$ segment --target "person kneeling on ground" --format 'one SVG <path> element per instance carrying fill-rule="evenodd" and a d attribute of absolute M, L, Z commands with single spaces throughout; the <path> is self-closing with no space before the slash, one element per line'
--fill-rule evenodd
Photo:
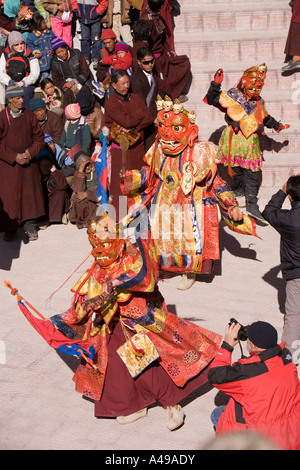
<path fill-rule="evenodd" d="M 211 418 L 216 430 L 216 435 L 234 431 L 251 431 L 258 432 L 269 439 L 276 445 L 284 450 L 300 450 L 300 436 L 299 432 L 300 420 L 300 385 L 295 364 L 294 364 L 289 350 L 285 348 L 285 343 L 277 344 L 277 330 L 270 324 L 263 321 L 258 321 L 251 324 L 247 329 L 247 349 L 251 356 L 247 358 L 243 357 L 231 366 L 231 355 L 240 337 L 241 325 L 235 321 L 229 323 L 226 327 L 224 340 L 219 351 L 211 365 L 208 375 L 208 379 L 213 386 L 231 397 L 226 407 L 218 407 L 213 411 Z"/>

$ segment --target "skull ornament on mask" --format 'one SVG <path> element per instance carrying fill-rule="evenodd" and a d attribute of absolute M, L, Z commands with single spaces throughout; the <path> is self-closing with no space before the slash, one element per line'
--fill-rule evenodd
<path fill-rule="evenodd" d="M 124 245 L 124 241 L 119 238 L 116 232 L 116 228 L 111 225 L 111 221 L 105 223 L 101 221 L 100 222 L 92 221 L 88 229 L 88 238 L 93 248 L 91 253 L 97 261 L 99 265 L 103 268 L 109 267 L 111 265 L 120 257 Z"/>
<path fill-rule="evenodd" d="M 157 121 L 158 119 L 158 136 L 160 144 L 164 153 L 171 156 L 175 156 L 179 154 L 188 146 L 192 147 L 197 139 L 198 135 L 198 126 L 190 121 L 187 112 L 181 111 L 180 113 L 178 109 L 169 109 L 158 110 Z"/>
<path fill-rule="evenodd" d="M 247 96 L 248 100 L 253 99 L 258 99 L 264 84 L 264 81 L 266 76 L 267 68 L 265 64 L 261 64 L 261 65 L 253 67 L 248 69 L 244 72 L 240 82 L 241 87 L 245 95 Z"/>

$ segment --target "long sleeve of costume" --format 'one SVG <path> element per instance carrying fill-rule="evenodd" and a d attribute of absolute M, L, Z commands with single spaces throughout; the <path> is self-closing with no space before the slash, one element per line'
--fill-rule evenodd
<path fill-rule="evenodd" d="M 216 175 L 213 182 L 212 189 L 215 198 L 218 203 L 220 209 L 221 215 L 228 228 L 235 232 L 240 233 L 254 235 L 256 234 L 256 225 L 254 220 L 248 216 L 244 214 L 242 220 L 237 222 L 231 218 L 231 213 L 233 208 L 239 205 L 233 192 L 229 186 L 217 175 Z"/>
<path fill-rule="evenodd" d="M 278 130 L 280 123 L 274 119 L 271 115 L 269 115 L 264 119 L 263 124 L 268 128 L 272 128 L 276 130 Z"/>
<path fill-rule="evenodd" d="M 206 96 L 206 100 L 208 104 L 217 107 L 219 106 L 219 102 L 221 90 L 221 85 L 216 83 L 215 81 L 212 81 L 209 88 Z"/>

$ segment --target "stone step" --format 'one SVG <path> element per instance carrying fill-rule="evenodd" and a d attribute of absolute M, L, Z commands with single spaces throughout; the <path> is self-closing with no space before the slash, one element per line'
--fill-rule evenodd
<path fill-rule="evenodd" d="M 263 2 L 258 2 L 254 8 L 252 3 L 246 2 L 233 11 L 228 4 L 224 3 L 216 5 L 211 3 L 207 4 L 199 2 L 197 6 L 184 3 L 180 10 L 180 15 L 175 17 L 175 30 L 176 34 L 181 32 L 190 33 L 195 31 L 199 32 L 215 32 L 226 31 L 237 32 L 245 30 L 255 32 L 258 30 L 273 30 L 271 31 L 283 30 L 287 32 L 291 17 L 291 8 L 285 3 Z"/>
<path fill-rule="evenodd" d="M 241 31 L 238 35 L 234 35 L 230 32 L 226 31 L 227 32 L 209 33 L 200 34 L 196 32 L 190 33 L 180 33 L 176 34 L 175 50 L 178 55 L 182 55 L 186 54 L 189 58 L 192 64 L 203 63 L 209 63 L 213 60 L 219 63 L 220 67 L 229 62 L 236 61 L 252 63 L 257 63 L 268 62 L 272 60 L 284 60 L 284 50 L 286 42 L 286 32 L 278 31 L 276 35 L 271 31 L 256 31 L 255 35 L 247 31 Z"/>
<path fill-rule="evenodd" d="M 242 6 L 249 5 L 249 1 L 247 0 L 204 0 L 184 0 L 180 5 L 180 11 L 183 7 L 183 3 L 185 8 L 197 10 L 203 6 L 203 5 L 207 5 L 216 10 L 222 9 L 226 5 L 227 9 L 233 11 L 237 11 L 244 7 Z M 251 5 L 254 11 L 257 9 L 262 2 L 258 0 L 251 1 Z M 283 4 L 283 0 L 270 0 L 263 3 L 271 3 L 277 6 L 278 5 Z M 287 8 L 291 8 L 288 6 L 289 0 L 284 0 L 284 4 L 285 4 Z"/>
<path fill-rule="evenodd" d="M 235 62 L 221 64 L 214 61 L 210 63 L 202 64 L 192 64 L 192 72 L 193 78 L 190 90 L 192 92 L 196 92 L 200 90 L 204 92 L 208 89 L 216 71 L 220 68 L 223 68 L 224 76 L 222 87 L 225 90 L 230 88 L 238 83 L 242 75 L 243 71 L 254 65 L 258 65 L 258 62 L 252 62 L 248 61 L 247 63 Z M 290 91 L 291 95 L 293 95 L 295 100 L 298 100 L 300 94 L 298 91 L 300 88 L 300 71 L 289 76 L 283 76 L 281 73 L 281 69 L 284 64 L 283 60 L 279 61 L 271 61 L 267 63 L 268 69 L 264 86 L 264 90 L 271 90 L 275 93 L 283 91 Z"/>

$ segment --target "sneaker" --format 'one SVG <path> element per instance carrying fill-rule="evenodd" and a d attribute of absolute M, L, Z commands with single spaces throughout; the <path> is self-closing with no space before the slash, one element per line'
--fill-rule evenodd
<path fill-rule="evenodd" d="M 38 232 L 36 231 L 27 231 L 29 232 L 25 232 L 27 236 L 29 241 L 34 241 L 38 239 Z"/>
<path fill-rule="evenodd" d="M 164 410 L 166 411 L 168 416 L 167 427 L 170 431 L 172 431 L 180 427 L 184 422 L 185 414 L 181 406 L 177 404 L 177 405 L 173 406 L 169 406 Z"/>
<path fill-rule="evenodd" d="M 293 72 L 299 71 L 300 69 L 300 61 L 298 60 L 290 60 L 288 64 L 282 67 L 281 71 L 284 73 Z"/>
<path fill-rule="evenodd" d="M 116 418 L 117 422 L 120 424 L 128 424 L 133 422 L 147 415 L 147 408 L 145 408 L 129 415 L 125 416 L 120 416 Z"/>
<path fill-rule="evenodd" d="M 93 87 L 97 89 L 100 89 L 102 85 L 101 82 L 98 82 L 93 80 L 92 83 Z"/>
<path fill-rule="evenodd" d="M 102 91 L 97 89 L 94 89 L 92 90 L 94 95 L 95 95 L 99 98 L 102 99 L 104 97 L 105 93 L 105 92 Z"/>
<path fill-rule="evenodd" d="M 196 279 L 196 274 L 194 273 L 189 273 L 185 274 L 182 274 L 178 284 L 177 287 L 178 290 L 187 290 L 195 283 Z"/>

